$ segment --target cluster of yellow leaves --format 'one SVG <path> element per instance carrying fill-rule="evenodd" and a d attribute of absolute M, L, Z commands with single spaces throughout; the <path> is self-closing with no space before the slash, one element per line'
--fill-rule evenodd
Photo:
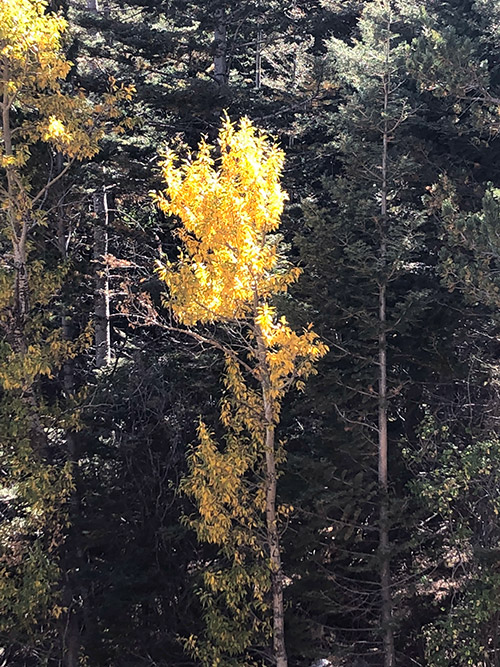
<path fill-rule="evenodd" d="M 202 569 L 204 588 L 200 593 L 206 624 L 206 633 L 203 639 L 192 636 L 185 640 L 186 649 L 203 664 L 210 665 L 232 664 L 227 656 L 237 656 L 233 663 L 241 667 L 255 664 L 245 651 L 258 637 L 266 641 L 270 634 L 269 604 L 268 595 L 271 584 L 270 571 L 262 538 L 264 526 L 265 492 L 261 482 L 262 451 L 264 435 L 261 396 L 246 384 L 236 360 L 227 355 L 224 381 L 227 391 L 221 403 L 221 420 L 226 430 L 225 446 L 220 448 L 204 423 L 200 422 L 198 430 L 199 443 L 188 458 L 190 473 L 182 482 L 182 490 L 194 500 L 198 510 L 196 515 L 186 519 L 186 523 L 195 529 L 200 540 L 218 545 L 226 559 L 225 565 L 218 562 Z"/>
<path fill-rule="evenodd" d="M 266 643 L 271 635 L 271 626 L 269 620 L 262 617 L 262 611 L 268 607 L 264 598 L 270 587 L 269 573 L 261 567 L 247 566 L 234 566 L 228 569 L 207 568 L 203 575 L 206 592 L 200 592 L 200 600 L 205 612 L 206 626 L 206 638 L 202 639 L 193 635 L 184 640 L 185 649 L 202 664 L 212 667 L 258 667 L 262 664 L 248 649 L 258 637 L 261 643 Z M 252 612 L 248 614 L 249 608 L 249 599 L 253 599 Z M 215 601 L 219 601 L 224 608 L 222 611 Z"/>
<path fill-rule="evenodd" d="M 58 292 L 66 274 L 65 268 L 54 271 L 47 270 L 41 262 L 33 261 L 30 266 L 29 274 L 31 305 L 40 312 L 32 315 L 26 329 L 29 342 L 25 353 L 20 355 L 5 344 L 0 357 L 0 385 L 5 391 L 22 389 L 32 385 L 39 376 L 52 377 L 54 371 L 58 370 L 66 360 L 71 359 L 87 348 L 91 340 L 92 333 L 90 329 L 83 331 L 79 337 L 72 341 L 64 340 L 61 330 L 48 328 L 43 311 L 50 303 Z M 14 289 L 12 271 L 0 272 L 0 324 L 8 328 L 10 312 L 14 305 Z"/>
<path fill-rule="evenodd" d="M 221 403 L 220 415 L 221 421 L 227 432 L 232 434 L 237 440 L 247 436 L 254 456 L 260 449 L 264 440 L 264 436 L 262 396 L 246 383 L 239 365 L 233 357 L 226 355 L 226 370 L 223 381 L 227 392 Z"/>
<path fill-rule="evenodd" d="M 8 633 L 14 631 L 18 633 L 25 632 L 30 633 L 31 629 L 46 618 L 46 610 L 51 604 L 54 594 L 55 582 L 59 573 L 57 567 L 47 556 L 42 547 L 39 539 L 35 540 L 33 544 L 27 544 L 20 535 L 16 538 L 9 535 L 9 550 L 3 550 L 0 543 L 0 632 Z M 16 564 L 15 570 L 11 564 Z"/>
<path fill-rule="evenodd" d="M 11 482 L 8 492 L 24 509 L 24 515 L 3 521 L 0 526 L 0 631 L 22 630 L 28 633 L 50 613 L 58 613 L 53 603 L 59 573 L 55 560 L 55 555 L 64 538 L 62 530 L 67 519 L 65 505 L 74 487 L 69 463 L 61 469 L 57 466 L 48 466 L 34 460 L 31 449 L 25 441 L 20 441 L 17 454 L 12 457 L 10 468 Z M 0 487 L 0 495 L 7 491 Z"/>
<path fill-rule="evenodd" d="M 275 405 L 275 416 L 277 420 L 280 402 L 292 382 L 299 389 L 303 388 L 305 379 L 315 372 L 314 364 L 327 353 L 328 347 L 323 343 L 310 326 L 300 334 L 292 330 L 284 316 L 278 317 L 275 308 L 266 303 L 257 307 L 257 314 L 254 321 L 257 336 L 261 337 L 265 346 L 266 362 L 265 366 L 269 376 L 269 396 Z M 263 369 L 257 366 L 257 374 L 262 378 Z"/>
<path fill-rule="evenodd" d="M 245 546 L 260 550 L 256 543 L 254 529 L 258 524 L 258 515 L 255 511 L 253 501 L 243 477 L 253 465 L 255 457 L 250 448 L 245 447 L 245 443 L 237 437 L 228 438 L 228 445 L 224 451 L 219 451 L 212 435 L 201 420 L 198 429 L 198 446 L 194 449 L 189 458 L 190 475 L 182 480 L 181 487 L 186 494 L 191 496 L 197 505 L 199 516 L 187 522 L 196 529 L 200 540 L 220 545 L 228 556 L 232 557 L 235 562 L 242 562 L 242 552 L 239 547 Z"/>
<path fill-rule="evenodd" d="M 20 132 L 24 140 L 14 147 L 14 156 L 3 156 L 3 166 L 13 165 L 22 166 L 30 155 L 25 146 L 39 139 L 54 144 L 56 148 L 74 156 L 86 156 L 95 154 L 97 147 L 77 121 L 82 121 L 79 112 L 83 100 L 79 97 L 72 98 L 61 91 L 61 81 L 65 79 L 71 66 L 61 53 L 61 37 L 66 27 L 66 21 L 60 16 L 46 13 L 47 3 L 41 0 L 3 0 L 0 6 L 0 71 L 2 88 L 2 108 L 7 109 L 17 106 L 38 110 L 37 117 L 25 122 Z"/>
<path fill-rule="evenodd" d="M 63 92 L 62 84 L 72 66 L 61 51 L 62 35 L 68 25 L 61 16 L 47 12 L 47 3 L 43 0 L 2 0 L 0 7 L 0 97 L 2 108 L 20 107 L 31 110 L 30 116 L 16 132 L 18 140 L 12 148 L 13 155 L 2 155 L 2 166 L 24 166 L 29 156 L 29 146 L 39 140 L 49 143 L 57 150 L 71 158 L 82 159 L 91 157 L 97 153 L 99 141 L 104 134 L 104 122 L 120 118 L 118 103 L 124 100 L 130 100 L 134 92 L 133 86 L 118 86 L 112 80 L 110 93 L 104 95 L 100 104 L 94 104 L 82 90 L 70 95 Z M 117 132 L 123 131 L 131 121 L 127 119 L 115 126 Z"/>
<path fill-rule="evenodd" d="M 268 303 L 273 296 L 286 290 L 300 275 L 300 270 L 294 267 L 280 268 L 284 263 L 272 234 L 278 229 L 286 195 L 279 184 L 285 154 L 263 133 L 259 133 L 248 119 L 243 119 L 237 129 L 226 116 L 219 137 L 220 158 L 213 158 L 214 147 L 202 141 L 196 157 L 190 157 L 178 166 L 174 151 L 168 151 L 162 166 L 167 189 L 154 195 L 159 206 L 166 213 L 179 217 L 182 224 L 177 233 L 182 243 L 179 262 L 160 265 L 159 272 L 169 289 L 169 304 L 178 320 L 188 326 L 200 323 L 254 319 L 254 335 L 260 335 L 266 348 L 274 399 L 280 399 L 292 380 L 306 377 L 312 372 L 314 363 L 326 353 L 327 348 L 310 328 L 301 334 L 294 333 L 284 317 L 277 318 L 275 309 Z"/>
<path fill-rule="evenodd" d="M 59 571 L 56 564 L 58 550 L 64 538 L 63 530 L 68 523 L 67 500 L 74 488 L 70 462 L 62 466 L 41 461 L 34 455 L 30 440 L 30 424 L 26 416 L 26 406 L 20 398 L 0 402 L 0 452 L 5 486 L 0 485 L 0 497 L 20 510 L 12 516 L 7 516 L 0 524 L 0 631 L 23 631 L 29 635 L 39 622 L 43 622 L 52 611 Z"/>
<path fill-rule="evenodd" d="M 0 7 L 0 55 L 4 80 L 8 87 L 9 96 L 17 96 L 26 88 L 42 90 L 53 87 L 59 79 L 64 79 L 69 72 L 70 64 L 60 57 L 61 35 L 66 28 L 66 22 L 62 17 L 46 13 L 47 3 L 43 0 L 2 0 Z"/>
<path fill-rule="evenodd" d="M 177 318 L 186 325 L 244 317 L 253 303 L 255 289 L 263 298 L 286 288 L 298 275 L 298 269 L 281 275 L 275 273 L 278 256 L 276 245 L 268 235 L 278 229 L 286 195 L 279 184 L 285 154 L 263 134 L 258 132 L 248 119 L 243 119 L 237 130 L 226 117 L 219 138 L 220 159 L 214 160 L 215 148 L 202 140 L 196 157 L 191 156 L 179 165 L 174 152 L 168 151 L 161 166 L 167 186 L 164 192 L 153 195 L 164 213 L 178 216 L 183 224 L 177 233 L 183 245 L 178 265 L 167 264 L 160 266 L 160 276 L 168 285 L 171 305 Z"/>
<path fill-rule="evenodd" d="M 53 377 L 53 372 L 61 367 L 65 360 L 73 358 L 78 354 L 80 347 L 80 340 L 74 341 L 67 341 L 62 338 L 61 332 L 57 330 L 47 335 L 44 341 L 28 345 L 26 352 L 22 356 L 12 350 L 0 362 L 0 384 L 4 390 L 26 389 L 31 386 L 39 376 Z"/>
<path fill-rule="evenodd" d="M 236 563 L 243 563 L 243 554 L 249 546 L 256 558 L 264 557 L 262 545 L 256 538 L 256 530 L 262 524 L 265 507 L 265 494 L 260 474 L 254 472 L 261 466 L 265 435 L 262 396 L 248 386 L 235 359 L 227 355 L 224 381 L 227 391 L 221 402 L 220 417 L 225 430 L 225 447 L 221 451 L 204 422 L 200 421 L 198 428 L 198 444 L 187 460 L 191 474 L 182 480 L 181 487 L 184 493 L 192 497 L 198 509 L 199 516 L 187 522 L 197 530 L 200 540 L 220 545 L 228 556 Z"/>

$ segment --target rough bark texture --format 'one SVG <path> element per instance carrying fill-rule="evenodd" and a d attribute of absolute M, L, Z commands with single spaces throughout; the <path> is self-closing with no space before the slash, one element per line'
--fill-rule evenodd
<path fill-rule="evenodd" d="M 288 667 L 284 630 L 283 575 L 280 548 L 280 543 L 276 512 L 276 502 L 277 480 L 275 454 L 275 428 L 269 420 L 269 414 L 272 420 L 272 411 L 270 407 L 270 401 L 266 399 L 264 389 L 264 407 L 266 415 L 266 434 L 265 438 L 266 456 L 266 524 L 271 566 L 273 614 L 273 650 L 276 667 Z"/>
<path fill-rule="evenodd" d="M 273 654 L 275 667 L 288 667 L 285 639 L 283 585 L 283 575 L 280 546 L 280 539 L 277 521 L 276 503 L 277 487 L 277 472 L 275 452 L 275 416 L 273 412 L 273 403 L 271 395 L 271 384 L 269 368 L 267 363 L 265 344 L 258 325 L 256 327 L 260 379 L 263 401 L 265 429 L 265 458 L 266 464 L 265 477 L 266 499 L 266 528 L 271 568 L 273 627 Z"/>

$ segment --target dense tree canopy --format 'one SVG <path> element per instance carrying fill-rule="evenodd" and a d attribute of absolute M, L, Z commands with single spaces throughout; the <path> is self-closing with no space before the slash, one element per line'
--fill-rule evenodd
<path fill-rule="evenodd" d="M 500 142 L 499 3 L 494 0 L 297 0 L 291 4 L 278 0 L 3 0 L 0 8 L 0 663 L 10 667 L 150 667 L 275 665 L 279 667 L 491 667 L 500 664 L 499 381 Z"/>

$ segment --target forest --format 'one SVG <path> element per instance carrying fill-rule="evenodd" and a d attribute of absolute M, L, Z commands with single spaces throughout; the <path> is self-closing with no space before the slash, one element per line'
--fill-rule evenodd
<path fill-rule="evenodd" d="M 500 252 L 500 0 L 0 0 L 0 667 L 500 667 Z"/>

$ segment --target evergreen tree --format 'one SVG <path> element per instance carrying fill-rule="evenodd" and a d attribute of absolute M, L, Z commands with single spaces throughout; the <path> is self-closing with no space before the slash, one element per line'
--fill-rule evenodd
<path fill-rule="evenodd" d="M 318 616 L 318 627 L 335 627 L 337 640 L 348 652 L 374 654 L 361 644 L 356 645 L 355 634 L 376 647 L 377 606 L 382 604 L 383 614 L 385 665 L 397 662 L 397 647 L 409 640 L 402 633 L 392 650 L 391 630 L 397 624 L 408 588 L 404 582 L 414 553 L 418 552 L 417 531 L 406 530 L 398 518 L 399 506 L 417 508 L 404 485 L 409 476 L 402 453 L 406 440 L 414 441 L 426 385 L 439 377 L 439 355 L 455 364 L 456 347 L 445 348 L 454 327 L 463 326 L 438 310 L 431 315 L 431 303 L 450 304 L 436 267 L 440 230 L 421 200 L 441 170 L 455 163 L 447 142 L 458 133 L 451 121 L 446 129 L 434 120 L 436 109 L 425 94 L 416 95 L 420 79 L 413 66 L 436 36 L 439 23 L 418 5 L 379 2 L 366 5 L 351 43 L 337 39 L 330 42 L 334 75 L 339 85 L 339 111 L 330 116 L 336 161 L 342 175 L 324 185 L 319 206 L 314 195 L 304 204 L 309 232 L 298 235 L 309 278 L 302 299 L 313 306 L 324 337 L 336 355 L 336 367 L 320 366 L 319 396 L 314 403 L 316 417 L 301 413 L 298 419 L 328 437 L 338 451 L 325 455 L 325 446 L 313 447 L 331 462 L 331 493 L 319 486 L 320 503 L 309 497 L 309 514 L 335 536 L 335 542 L 319 539 L 318 546 L 332 571 L 331 596 L 328 615 Z M 384 504 L 390 497 L 392 506 L 393 566 L 393 582 L 388 584 L 386 515 Z M 390 442 L 389 468 L 394 474 L 389 496 L 385 496 L 385 442 Z M 378 494 L 374 488 L 373 433 L 377 437 L 379 456 Z M 378 600 L 373 573 L 376 564 L 382 578 L 382 595 Z M 322 641 L 335 653 L 342 652 L 324 629 Z M 319 614 L 310 598 L 303 598 L 305 614 Z M 378 558 L 374 558 L 376 524 L 380 531 Z M 442 62 L 430 78 L 445 76 Z M 390 615 L 389 590 L 398 602 Z M 382 509 L 377 525 L 373 510 L 377 503 Z M 429 317 L 438 331 L 428 329 Z M 451 115 L 453 102 L 445 101 Z M 384 366 L 388 383 L 384 392 Z M 312 585 L 325 586 L 320 578 Z M 323 287 L 318 296 L 318 280 Z"/>
<path fill-rule="evenodd" d="M 378 481 L 380 510 L 379 521 L 379 553 L 381 592 L 381 613 L 384 649 L 384 664 L 389 667 L 395 664 L 392 600 L 394 588 L 390 572 L 388 446 L 389 442 L 388 421 L 392 391 L 388 388 L 388 372 L 394 364 L 388 357 L 390 335 L 394 337 L 401 315 L 408 307 L 408 295 L 395 289 L 414 251 L 416 230 L 420 215 L 401 194 L 402 186 L 415 168 L 405 150 L 400 147 L 405 126 L 415 113 L 416 105 L 406 85 L 405 48 L 404 39 L 396 30 L 402 18 L 392 3 L 383 1 L 367 6 L 359 22 L 360 38 L 349 48 L 340 40 L 330 41 L 330 51 L 336 73 L 346 90 L 346 98 L 334 121 L 339 137 L 337 144 L 342 156 L 345 174 L 338 182 L 335 194 L 339 201 L 339 216 L 342 220 L 336 235 L 342 251 L 345 268 L 354 272 L 354 279 L 363 289 L 358 293 L 359 304 L 353 303 L 353 294 L 346 314 L 351 313 L 352 323 L 359 322 L 364 330 L 363 349 L 359 350 L 363 372 L 373 374 L 368 386 L 377 402 Z M 345 415 L 349 421 L 365 423 L 374 428 L 372 410 L 364 418 L 349 412 Z"/>

